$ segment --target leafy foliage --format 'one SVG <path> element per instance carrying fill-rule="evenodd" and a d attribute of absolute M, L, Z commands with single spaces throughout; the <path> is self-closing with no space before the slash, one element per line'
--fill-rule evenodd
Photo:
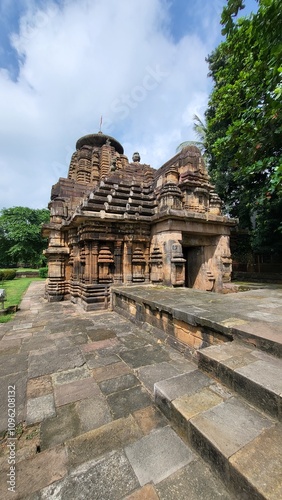
<path fill-rule="evenodd" d="M 48 222 L 49 218 L 49 211 L 46 209 L 33 209 L 25 207 L 12 207 L 14 208 L 2 209 L 0 212 L 0 266 L 7 267 L 16 266 L 20 263 L 27 265 L 36 267 L 43 263 L 44 259 L 42 255 L 42 251 L 47 245 L 47 241 L 41 237 L 41 227 L 43 223 Z"/>
<path fill-rule="evenodd" d="M 39 268 L 38 273 L 40 278 L 47 278 L 48 276 L 48 267 L 41 267 L 43 268 Z"/>
<path fill-rule="evenodd" d="M 225 201 L 227 211 L 233 216 L 239 216 L 241 227 L 252 229 L 252 240 L 253 250 L 260 252 L 272 252 L 278 255 L 281 251 L 282 213 L 282 118 L 281 110 L 282 98 L 282 0 L 260 0 L 257 14 L 234 21 L 234 18 L 244 6 L 242 0 L 229 0 L 222 14 L 223 33 L 227 35 L 225 39 L 208 58 L 210 74 L 214 81 L 214 88 L 211 95 L 206 113 L 207 122 L 206 147 L 209 160 L 209 170 L 218 193 Z"/>
<path fill-rule="evenodd" d="M 176 150 L 177 153 L 181 151 L 184 147 L 188 146 L 193 145 L 197 146 L 199 148 L 203 155 L 205 155 L 205 150 L 206 130 L 206 126 L 199 116 L 195 114 L 193 117 L 194 122 L 193 129 L 196 134 L 199 141 L 185 141 L 178 145 L 178 146 Z"/>
<path fill-rule="evenodd" d="M 16 276 L 16 270 L 12 269 L 3 269 L 5 270 L 0 270 L 0 280 L 13 280 Z"/>

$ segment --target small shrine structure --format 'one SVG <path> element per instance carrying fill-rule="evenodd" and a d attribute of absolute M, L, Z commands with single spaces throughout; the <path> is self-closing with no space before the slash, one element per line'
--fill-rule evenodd
<path fill-rule="evenodd" d="M 46 296 L 49 301 L 59 301 L 66 298 L 82 305 L 85 310 L 108 308 L 111 285 L 155 284 L 177 287 L 188 287 L 221 293 L 224 283 L 230 281 L 232 264 L 229 244 L 230 228 L 236 224 L 235 220 L 222 215 L 222 203 L 210 182 L 203 158 L 198 148 L 192 145 L 186 147 L 157 170 L 141 162 L 139 153 L 134 153 L 131 163 L 126 158 L 122 145 L 115 139 L 100 132 L 82 137 L 76 142 L 76 150 L 72 155 L 67 178 L 60 178 L 52 188 L 50 206 L 50 222 L 43 226 L 43 234 L 49 238 L 49 244 L 45 254 L 48 260 L 49 273 L 46 288 Z"/>

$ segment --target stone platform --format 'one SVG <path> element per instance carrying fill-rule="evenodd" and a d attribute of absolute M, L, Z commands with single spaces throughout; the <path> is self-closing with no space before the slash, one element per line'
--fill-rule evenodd
<path fill-rule="evenodd" d="M 174 500 L 261 499 L 276 500 L 282 496 L 281 469 L 282 465 L 281 394 L 282 366 L 279 358 L 241 342 L 239 334 L 235 341 L 204 348 L 198 356 L 186 358 L 170 346 L 166 336 L 161 337 L 161 329 L 147 325 L 134 324 L 115 311 L 86 312 L 69 302 L 47 303 L 44 299 L 44 283 L 33 282 L 22 301 L 21 308 L 10 323 L 0 325 L 0 386 L 1 394 L 0 427 L 3 436 L 0 459 L 0 483 L 1 499 L 53 499 L 142 500 Z M 8 410 L 7 398 L 8 386 L 15 386 L 17 419 L 16 438 L 16 493 L 8 491 L 7 476 L 9 469 L 9 440 L 3 435 L 7 428 Z M 238 317 L 242 322 L 243 305 L 251 326 L 251 307 L 244 293 L 225 297 L 207 293 L 210 303 L 201 304 L 205 312 L 221 311 L 218 300 L 242 301 L 237 306 Z M 184 304 L 184 290 L 176 290 L 177 296 L 172 289 L 171 299 L 166 289 L 162 298 L 158 290 L 154 295 L 154 303 L 189 314 L 194 301 Z M 268 325 L 274 324 L 275 344 L 279 342 L 279 311 L 278 296 L 270 292 L 268 308 L 266 295 L 260 303 L 265 305 L 259 311 L 268 313 Z M 236 317 L 236 307 L 226 306 L 217 323 Z M 266 322 L 261 315 L 256 321 L 262 327 Z M 144 294 L 152 292 L 150 287 L 143 290 Z M 135 296 L 140 305 L 140 291 Z M 266 329 L 268 343 L 271 331 Z"/>
<path fill-rule="evenodd" d="M 230 341 L 238 340 L 263 350 L 278 357 L 282 357 L 282 286 L 277 285 L 242 292 L 226 294 L 218 294 L 185 288 L 174 288 L 155 286 L 149 286 L 119 287 L 113 288 L 113 309 L 139 324 L 146 323 L 154 328 L 156 334 L 161 336 L 165 341 L 185 354 L 192 354 L 205 347 Z"/>

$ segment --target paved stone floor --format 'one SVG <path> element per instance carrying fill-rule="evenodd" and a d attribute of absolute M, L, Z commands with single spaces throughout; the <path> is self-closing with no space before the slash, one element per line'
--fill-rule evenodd
<path fill-rule="evenodd" d="M 0 389 L 1 393 L 0 428 L 3 436 L 0 457 L 0 499 L 41 499 L 156 500 L 215 500 L 232 498 L 220 481 L 198 455 L 183 442 L 154 404 L 152 394 L 154 383 L 196 369 L 193 363 L 114 312 L 85 312 L 69 302 L 47 304 L 43 297 L 44 283 L 33 281 L 22 302 L 21 309 L 10 323 L 0 325 Z M 5 434 L 8 418 L 8 386 L 15 386 L 17 422 L 15 442 Z M 7 476 L 14 458 L 10 442 L 16 443 L 16 494 L 8 490 Z"/>

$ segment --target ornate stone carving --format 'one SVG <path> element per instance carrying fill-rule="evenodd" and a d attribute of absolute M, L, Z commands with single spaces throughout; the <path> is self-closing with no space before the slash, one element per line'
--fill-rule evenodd
<path fill-rule="evenodd" d="M 110 283 L 162 283 L 169 286 L 189 286 L 216 291 L 221 291 L 224 282 L 230 280 L 231 264 L 229 245 L 229 228 L 237 223 L 221 214 L 221 202 L 210 182 L 201 153 L 195 146 L 188 146 L 157 170 L 145 164 L 140 164 L 140 153 L 134 152 L 131 164 L 124 154 L 123 148 L 117 140 L 100 132 L 82 137 L 76 142 L 76 152 L 72 155 L 67 179 L 61 178 L 52 189 L 50 207 L 50 223 L 44 225 L 43 234 L 49 237 L 49 245 L 46 254 L 50 271 L 45 294 L 49 300 L 60 300 L 69 296 L 88 310 L 108 307 Z"/>

